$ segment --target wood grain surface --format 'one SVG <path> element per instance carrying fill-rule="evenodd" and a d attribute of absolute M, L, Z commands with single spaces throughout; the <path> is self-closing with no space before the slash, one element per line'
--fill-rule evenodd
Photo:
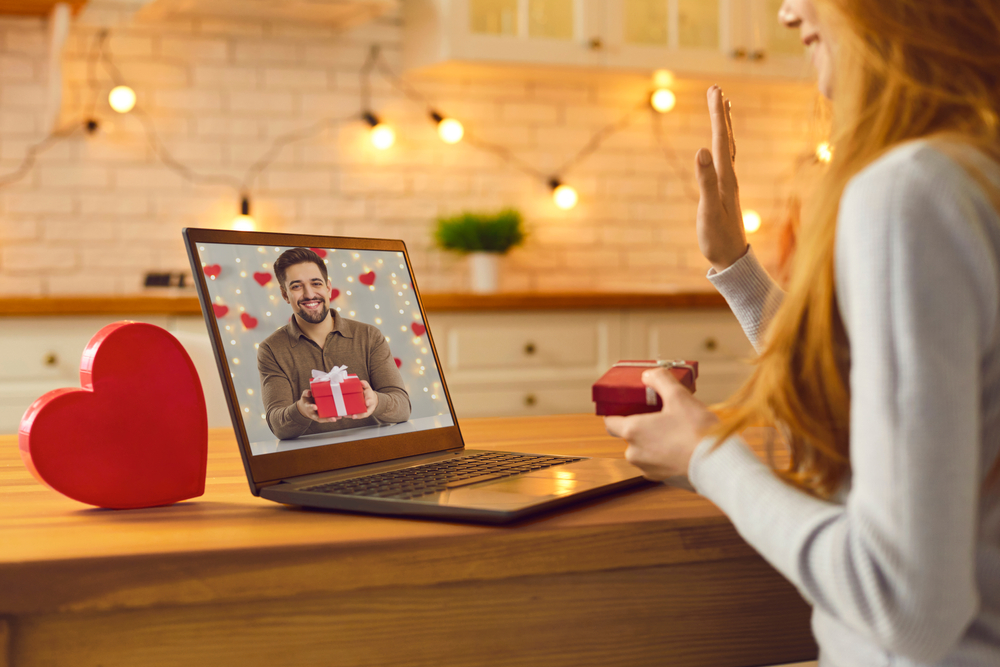
<path fill-rule="evenodd" d="M 350 665 L 763 665 L 815 658 L 806 605 L 794 589 L 741 540 L 729 522 L 711 503 L 685 490 L 657 485 L 609 496 L 509 527 L 386 518 L 290 508 L 251 496 L 231 430 L 211 432 L 207 488 L 204 497 L 168 507 L 125 511 L 90 509 L 36 483 L 21 464 L 15 436 L 0 436 L 0 617 L 9 619 L 9 662 L 18 665 L 298 664 L 305 661 Z M 623 443 L 606 435 L 601 420 L 588 414 L 546 417 L 466 420 L 461 425 L 468 447 L 621 457 Z"/>
<path fill-rule="evenodd" d="M 63 2 L 69 5 L 74 15 L 78 13 L 82 7 L 86 5 L 87 0 L 0 0 L 0 15 L 43 16 L 49 16 L 54 6 L 59 2 Z"/>

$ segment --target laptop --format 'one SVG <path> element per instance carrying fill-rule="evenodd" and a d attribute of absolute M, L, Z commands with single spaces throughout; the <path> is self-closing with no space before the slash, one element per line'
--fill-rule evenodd
<path fill-rule="evenodd" d="M 363 513 L 503 524 L 598 495 L 647 483 L 638 469 L 624 460 L 466 449 L 404 242 L 391 240 L 187 228 L 182 231 L 252 494 L 283 504 Z M 336 328 L 321 345 L 308 337 L 299 323 L 324 322 L 330 317 Z M 376 403 L 365 389 L 362 403 L 353 391 L 363 379 L 378 396 Z M 319 391 L 324 382 L 334 386 L 335 406 Z M 367 410 L 328 422 L 338 410 Z M 285 292 L 279 285 L 276 268 L 285 274 Z M 302 394 L 306 387 L 317 387 L 317 394 Z M 320 409 L 335 410 L 320 418 Z M 325 271 L 328 284 L 318 276 Z"/>

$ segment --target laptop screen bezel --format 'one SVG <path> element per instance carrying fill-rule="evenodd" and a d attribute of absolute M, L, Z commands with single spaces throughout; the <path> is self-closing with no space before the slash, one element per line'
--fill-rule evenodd
<path fill-rule="evenodd" d="M 288 478 L 392 460 L 408 456 L 464 449 L 464 443 L 443 371 L 439 377 L 454 425 L 413 432 L 265 454 L 253 455 L 229 368 L 223 354 L 224 344 L 211 307 L 211 300 L 198 249 L 198 243 L 250 246 L 325 248 L 402 252 L 410 275 L 411 284 L 435 361 L 441 370 L 441 361 L 436 348 L 405 243 L 400 240 L 326 236 L 264 232 L 246 232 L 192 228 L 184 228 L 182 232 L 190 261 L 202 312 L 211 341 L 216 363 L 224 388 L 233 426 L 252 492 L 258 496 L 261 488 Z"/>

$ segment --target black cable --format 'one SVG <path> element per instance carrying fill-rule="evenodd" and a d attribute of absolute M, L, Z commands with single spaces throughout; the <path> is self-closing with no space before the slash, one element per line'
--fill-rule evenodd
<path fill-rule="evenodd" d="M 21 164 L 16 170 L 0 177 L 0 187 L 4 187 L 25 177 L 34 165 L 38 155 L 42 153 L 53 145 L 73 134 L 83 127 L 78 121 L 51 133 L 39 142 L 28 147 Z"/>
<path fill-rule="evenodd" d="M 563 175 L 570 169 L 581 161 L 595 152 L 606 139 L 630 125 L 634 114 L 641 109 L 648 107 L 648 101 L 644 98 L 642 102 L 630 110 L 619 120 L 606 126 L 597 132 L 585 146 L 573 157 L 555 171 L 555 175 Z"/>

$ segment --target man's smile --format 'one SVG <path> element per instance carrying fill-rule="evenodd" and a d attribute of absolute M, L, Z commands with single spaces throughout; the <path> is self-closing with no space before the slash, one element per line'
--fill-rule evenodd
<path fill-rule="evenodd" d="M 324 304 L 323 300 L 319 299 L 311 299 L 309 300 L 303 300 L 299 301 L 299 305 L 304 308 L 311 310 L 317 310 L 323 306 Z"/>

